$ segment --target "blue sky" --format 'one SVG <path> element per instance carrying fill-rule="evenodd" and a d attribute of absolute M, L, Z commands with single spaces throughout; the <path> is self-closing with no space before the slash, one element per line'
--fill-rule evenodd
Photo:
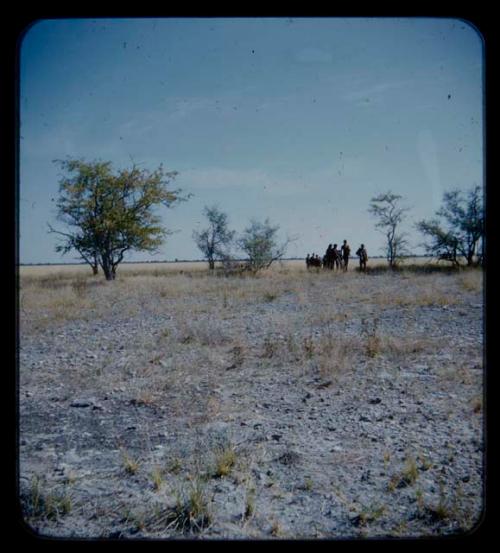
<path fill-rule="evenodd" d="M 240 233 L 252 217 L 280 225 L 280 237 L 295 236 L 287 255 L 301 257 L 311 252 L 323 253 L 328 243 L 348 241 L 355 247 L 364 242 L 370 255 L 380 255 L 385 241 L 367 210 L 372 196 L 390 190 L 403 196 L 410 210 L 405 227 L 414 252 L 423 238 L 412 227 L 414 221 L 432 216 L 439 207 L 445 190 L 483 185 L 483 44 L 479 33 L 465 21 L 454 19 L 412 18 L 158 18 L 150 19 L 65 19 L 39 21 L 27 30 L 20 48 L 20 263 L 74 262 L 77 255 L 55 253 L 56 237 L 47 233 L 47 222 L 59 228 L 52 198 L 57 198 L 60 173 L 53 160 L 71 157 L 112 161 L 116 168 L 130 167 L 133 161 L 152 170 L 160 165 L 180 172 L 174 185 L 193 195 L 190 200 L 162 213 L 165 226 L 174 231 L 156 255 L 135 253 L 128 260 L 197 259 L 202 256 L 192 240 L 192 229 L 203 229 L 202 207 L 215 204 L 229 214 L 231 227 Z"/>

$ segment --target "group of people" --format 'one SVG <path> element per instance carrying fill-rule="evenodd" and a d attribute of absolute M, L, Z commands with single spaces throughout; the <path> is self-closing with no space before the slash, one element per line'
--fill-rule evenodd
<path fill-rule="evenodd" d="M 336 244 L 329 244 L 327 250 L 322 258 L 318 255 L 314 253 L 306 255 L 306 265 L 308 269 L 312 267 L 325 268 L 332 270 L 336 269 L 339 270 L 347 271 L 351 249 L 346 239 L 339 250 Z M 368 258 L 364 244 L 361 244 L 355 254 L 359 257 L 360 269 L 361 271 L 365 271 Z"/>

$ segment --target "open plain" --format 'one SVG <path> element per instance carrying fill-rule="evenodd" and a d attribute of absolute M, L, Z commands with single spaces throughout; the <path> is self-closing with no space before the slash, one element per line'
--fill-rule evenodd
<path fill-rule="evenodd" d="M 307 271 L 303 263 L 285 262 L 253 276 L 209 276 L 205 266 L 120 266 L 116 282 L 107 282 L 82 265 L 71 271 L 27 267 L 20 270 L 19 311 L 19 491 L 25 522 L 41 536 L 92 538 L 291 539 L 443 536 L 472 531 L 481 519 L 484 504 L 483 367 L 483 273 L 477 269 L 454 271 L 422 266 L 391 272 L 380 269 L 363 274 L 352 268 L 347 272 Z"/>

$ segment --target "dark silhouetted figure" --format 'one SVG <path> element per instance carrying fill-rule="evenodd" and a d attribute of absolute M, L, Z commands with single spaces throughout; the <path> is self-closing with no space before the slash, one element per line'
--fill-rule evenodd
<path fill-rule="evenodd" d="M 314 253 L 310 254 L 307 254 L 306 259 L 306 264 L 307 268 L 316 267 L 321 266 L 321 261 L 319 257 Z"/>
<path fill-rule="evenodd" d="M 337 268 L 337 271 L 340 267 L 341 257 L 339 250 L 337 248 L 337 244 L 334 244 L 331 252 L 332 258 L 332 269 Z"/>
<path fill-rule="evenodd" d="M 309 258 L 309 267 L 313 267 L 320 268 L 321 266 L 321 259 L 318 254 L 312 253 L 310 257 Z"/>
<path fill-rule="evenodd" d="M 333 268 L 333 249 L 332 244 L 329 244 L 324 256 L 323 261 L 323 266 L 328 269 L 332 270 Z"/>
<path fill-rule="evenodd" d="M 343 263 L 343 270 L 346 271 L 348 270 L 348 265 L 350 253 L 350 247 L 347 242 L 347 240 L 344 240 L 341 249 L 341 255 Z"/>
<path fill-rule="evenodd" d="M 366 265 L 368 258 L 366 248 L 365 250 L 364 244 L 361 244 L 360 248 L 356 251 L 356 254 L 359 258 L 360 270 L 362 271 L 366 271 Z"/>

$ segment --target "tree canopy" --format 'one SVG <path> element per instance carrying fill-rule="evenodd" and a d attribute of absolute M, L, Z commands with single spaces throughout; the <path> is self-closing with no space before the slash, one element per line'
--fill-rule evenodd
<path fill-rule="evenodd" d="M 417 222 L 415 227 L 429 240 L 423 244 L 427 254 L 440 259 L 446 259 L 458 266 L 460 257 L 466 258 L 466 264 L 470 266 L 476 263 L 483 263 L 483 243 L 485 231 L 484 208 L 481 187 L 476 186 L 465 194 L 461 191 L 455 190 L 444 193 L 442 207 L 436 213 L 434 218 Z"/>
<path fill-rule="evenodd" d="M 161 218 L 153 209 L 160 205 L 168 207 L 186 198 L 181 196 L 181 190 L 170 189 L 170 184 L 178 174 L 176 171 L 165 172 L 162 166 L 153 171 L 138 168 L 135 164 L 129 169 L 122 169 L 114 172 L 111 162 L 94 161 L 90 163 L 80 159 L 56 160 L 66 174 L 61 179 L 59 185 L 59 196 L 56 204 L 58 220 L 67 227 L 66 232 L 56 230 L 49 225 L 50 231 L 58 234 L 61 238 L 61 243 L 57 245 L 56 250 L 64 254 L 72 250 L 76 251 L 82 259 L 91 265 L 94 273 L 101 267 L 107 280 L 114 280 L 117 267 L 127 251 L 156 251 L 169 233 L 161 224 Z"/>
<path fill-rule="evenodd" d="M 227 214 L 221 211 L 216 205 L 204 208 L 203 213 L 208 219 L 209 227 L 201 231 L 193 231 L 193 239 L 200 250 L 209 263 L 209 269 L 214 270 L 216 259 L 225 259 L 229 257 L 229 250 L 234 238 L 235 232 L 228 229 L 228 218 Z"/>
<path fill-rule="evenodd" d="M 280 227 L 271 225 L 269 218 L 262 222 L 252 219 L 248 227 L 246 227 L 238 240 L 238 245 L 247 256 L 247 264 L 249 269 L 255 272 L 268 267 L 275 261 L 281 259 L 284 255 L 291 239 L 287 239 L 284 243 L 278 243 L 277 237 L 277 233 Z"/>

